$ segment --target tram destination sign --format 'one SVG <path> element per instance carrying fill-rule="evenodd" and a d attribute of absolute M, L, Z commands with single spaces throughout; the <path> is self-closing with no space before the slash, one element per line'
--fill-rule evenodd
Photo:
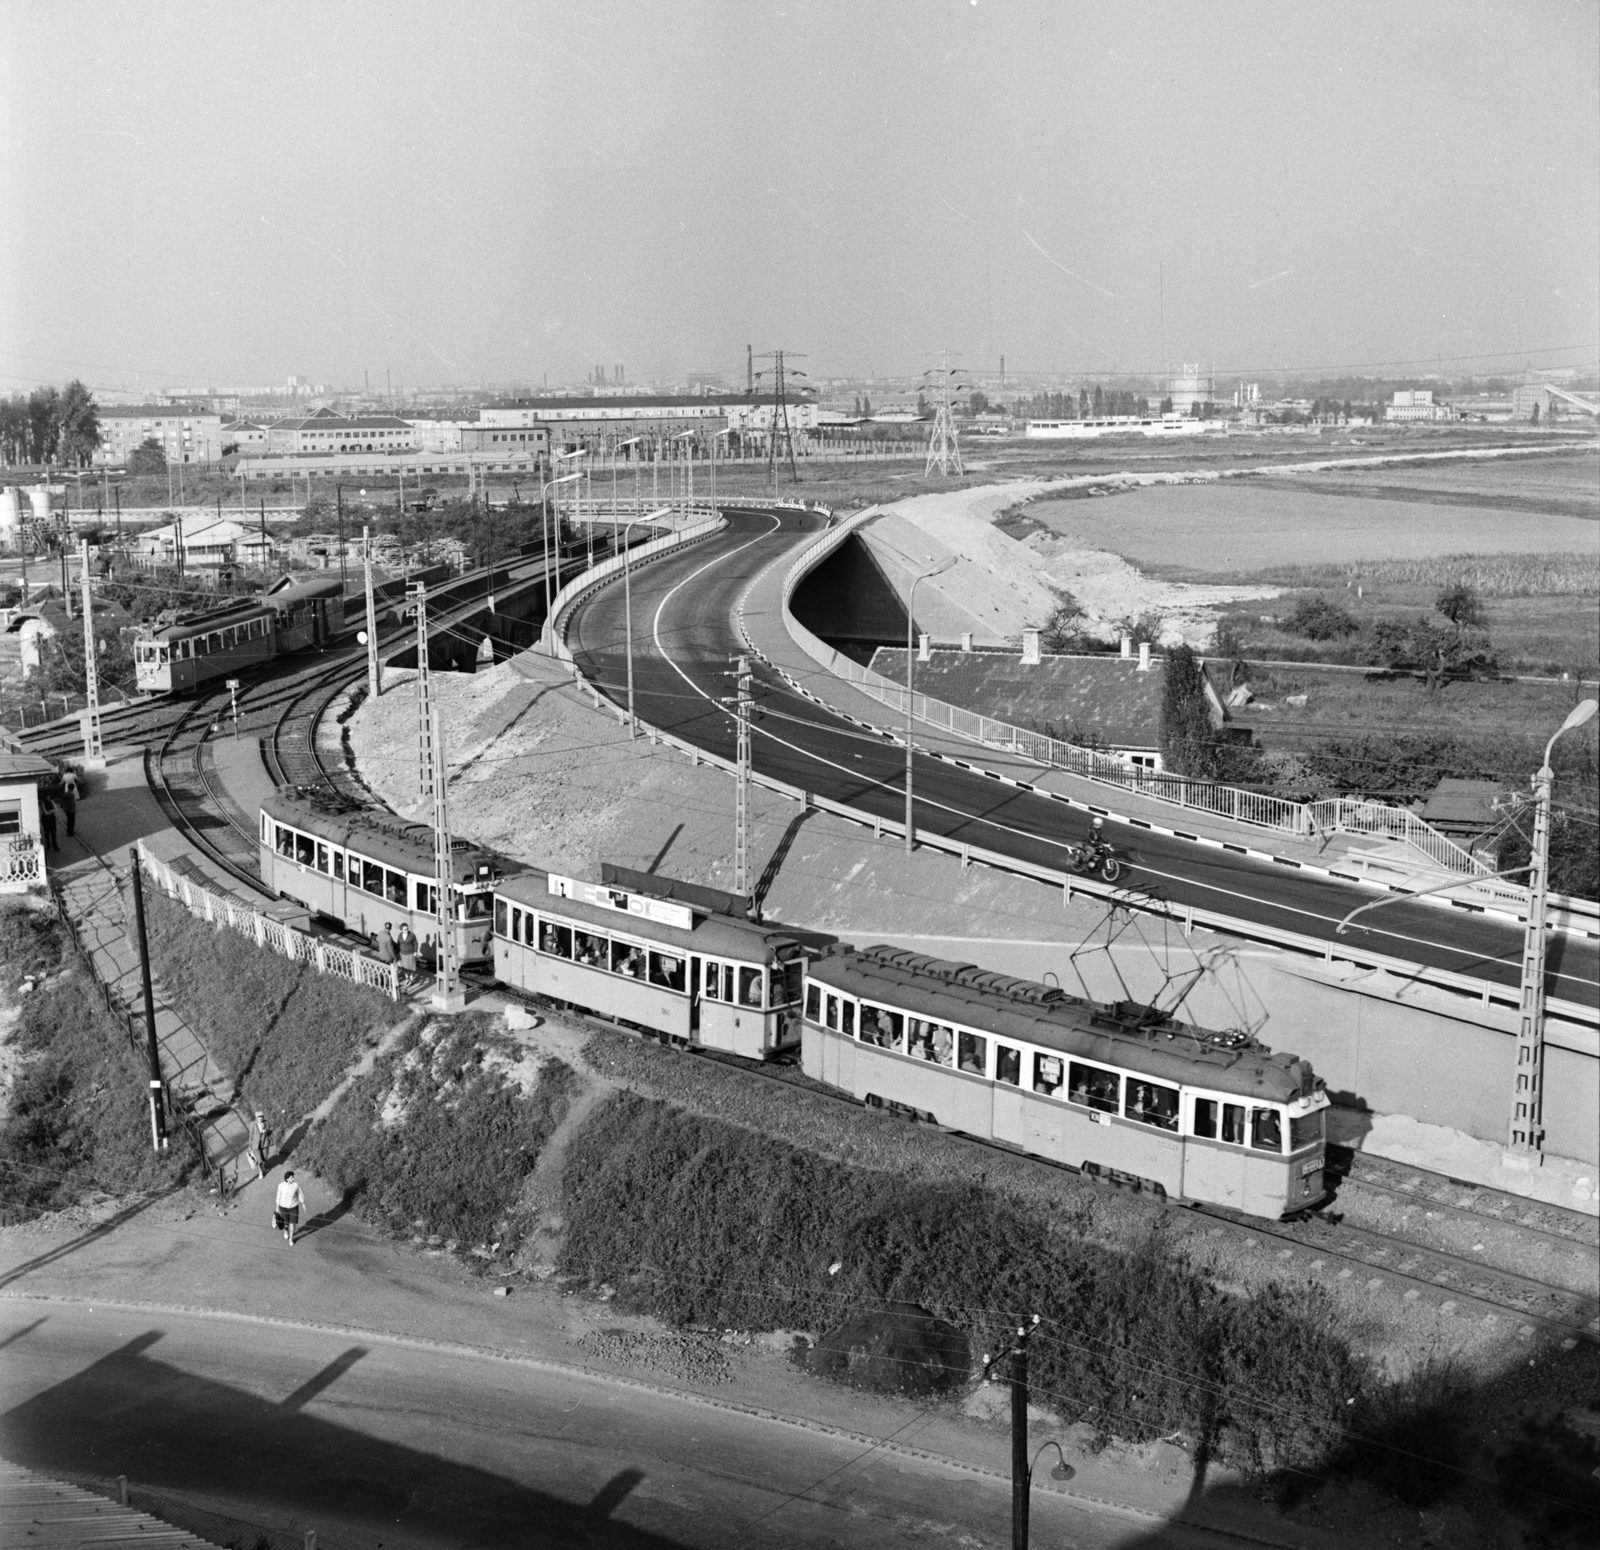
<path fill-rule="evenodd" d="M 695 923 L 692 909 L 685 905 L 625 891 L 602 884 L 595 884 L 555 874 L 548 874 L 548 892 L 555 896 L 652 920 L 658 923 L 687 930 L 692 929 Z"/>

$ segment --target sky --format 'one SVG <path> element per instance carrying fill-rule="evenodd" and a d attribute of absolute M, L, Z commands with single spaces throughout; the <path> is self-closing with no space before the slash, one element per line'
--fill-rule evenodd
<path fill-rule="evenodd" d="M 701 371 L 744 372 L 746 347 L 789 350 L 814 377 L 914 375 L 950 353 L 959 370 L 1112 374 L 1199 360 L 1228 380 L 1277 372 L 1519 371 L 1525 365 L 1593 365 L 1600 332 L 1600 9 L 1589 0 L 1419 0 L 1335 6 L 1051 0 L 605 0 L 241 4 L 154 0 L 0 0 L 0 391 L 77 376 L 104 387 L 238 386 L 302 377 L 338 385 L 572 381 L 620 363 L 640 383 Z"/>

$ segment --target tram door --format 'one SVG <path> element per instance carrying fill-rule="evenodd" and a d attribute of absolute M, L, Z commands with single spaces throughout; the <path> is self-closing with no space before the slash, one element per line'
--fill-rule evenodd
<path fill-rule="evenodd" d="M 1245 1107 L 1217 1099 L 1193 1098 L 1192 1137 L 1184 1142 L 1184 1173 L 1181 1192 L 1188 1197 L 1225 1205 L 1242 1206 L 1245 1192 Z"/>
<path fill-rule="evenodd" d="M 689 962 L 689 1036 L 691 1040 L 698 1040 L 701 1026 L 701 1009 L 702 959 L 697 956 L 691 956 Z"/>

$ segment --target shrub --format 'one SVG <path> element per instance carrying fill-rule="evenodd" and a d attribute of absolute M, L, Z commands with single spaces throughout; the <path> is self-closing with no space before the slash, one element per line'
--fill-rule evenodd
<path fill-rule="evenodd" d="M 1443 616 L 1458 629 L 1469 627 L 1484 627 L 1486 616 L 1476 589 L 1463 580 L 1455 579 L 1439 591 L 1435 601 L 1435 611 Z"/>
<path fill-rule="evenodd" d="M 1326 641 L 1353 635 L 1359 632 L 1360 624 L 1349 611 L 1321 595 L 1301 596 L 1285 626 L 1291 631 L 1313 641 Z"/>
<path fill-rule="evenodd" d="M 1199 660 L 1187 645 L 1179 645 L 1166 653 L 1160 739 L 1165 766 L 1176 773 L 1199 778 L 1216 778 L 1222 766 L 1222 738 L 1212 719 L 1212 709 Z"/>
<path fill-rule="evenodd" d="M 1038 1312 L 1043 1320 L 1032 1347 L 1035 1396 L 1061 1414 L 1135 1441 L 1181 1429 L 1205 1438 L 1209 1451 L 1255 1469 L 1317 1457 L 1330 1446 L 1363 1374 L 1332 1330 L 1329 1305 L 1311 1291 L 1230 1298 L 1180 1261 L 1159 1227 L 1127 1254 L 1054 1230 L 1006 1196 L 977 1184 L 928 1182 L 833 1163 L 734 1126 L 623 1092 L 596 1111 L 573 1141 L 565 1173 L 567 1236 L 562 1267 L 592 1284 L 611 1283 L 623 1304 L 679 1323 L 719 1327 L 832 1329 L 861 1314 L 911 1302 L 966 1332 L 974 1350 L 1000 1351 L 1018 1322 Z"/>
<path fill-rule="evenodd" d="M 1071 592 L 1058 592 L 1058 602 L 1041 628 L 1041 646 L 1046 651 L 1054 653 L 1070 652 L 1079 648 L 1083 641 L 1084 627 L 1084 609 Z"/>
<path fill-rule="evenodd" d="M 568 1109 L 572 1070 L 555 1060 L 545 1062 L 531 1095 L 507 1076 L 502 1056 L 517 1053 L 510 1041 L 491 1033 L 489 1019 L 473 1016 L 409 1033 L 370 1075 L 357 1081 L 309 1140 L 307 1165 L 360 1204 L 363 1215 L 402 1234 L 418 1222 L 428 1232 L 471 1246 L 499 1241 L 507 1252 L 518 1234 L 515 1213 L 523 1184 Z"/>
<path fill-rule="evenodd" d="M 21 999 L 14 1041 L 24 1057 L 10 1094 L 10 1113 L 0 1125 L 0 1197 L 10 1204 L 39 1209 L 59 1209 L 97 1192 L 119 1194 L 167 1187 L 181 1182 L 199 1161 L 185 1132 L 179 1130 L 166 1153 L 156 1154 L 151 1147 L 145 1063 L 132 1046 L 126 1026 L 107 1012 L 93 981 L 72 955 L 65 927 L 51 916 L 11 909 L 0 911 L 0 962 L 32 972 L 55 973 L 64 962 L 66 969 Z"/>
<path fill-rule="evenodd" d="M 318 971 L 310 963 L 289 960 L 225 928 L 210 928 L 156 889 L 145 890 L 153 967 L 178 1014 L 197 1031 L 215 1060 L 234 1079 L 247 1101 L 265 1112 L 280 1132 L 318 1104 L 341 1080 L 373 1030 L 399 1021 L 404 1010 L 380 993 Z"/>

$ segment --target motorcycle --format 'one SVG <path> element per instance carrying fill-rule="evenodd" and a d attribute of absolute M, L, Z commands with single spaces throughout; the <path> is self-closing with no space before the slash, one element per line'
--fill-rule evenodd
<path fill-rule="evenodd" d="M 1097 872 L 1107 883 L 1115 883 L 1122 874 L 1124 864 L 1118 860 L 1113 847 L 1107 841 L 1091 839 L 1080 845 L 1068 846 L 1069 862 L 1073 871 L 1079 874 Z"/>

